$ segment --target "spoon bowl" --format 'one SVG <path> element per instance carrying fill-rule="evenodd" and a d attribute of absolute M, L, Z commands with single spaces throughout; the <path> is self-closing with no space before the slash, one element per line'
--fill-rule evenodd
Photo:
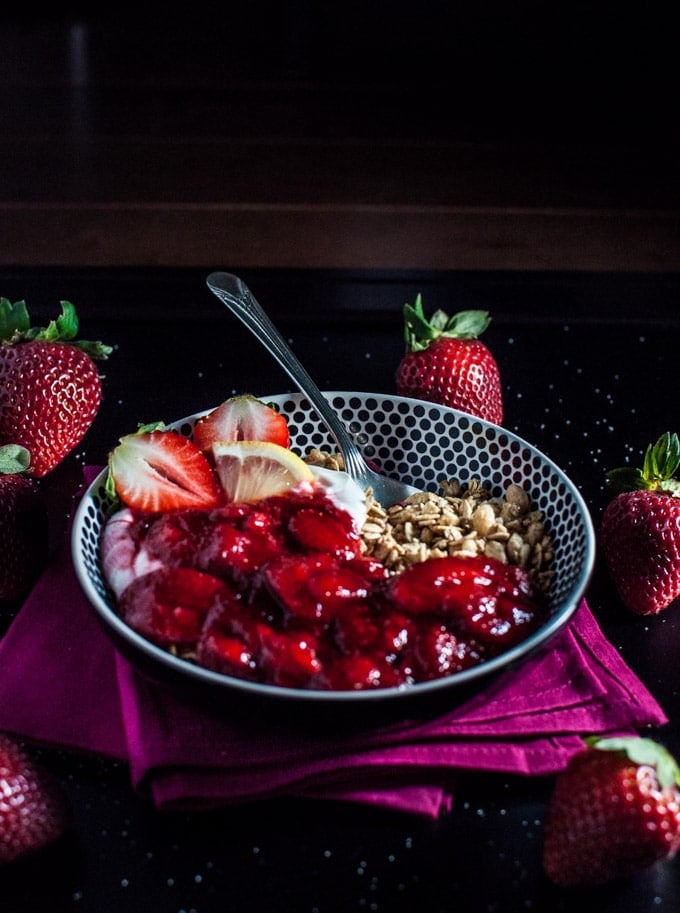
<path fill-rule="evenodd" d="M 206 280 L 209 288 L 256 337 L 289 375 L 300 391 L 311 403 L 330 431 L 343 458 L 347 474 L 364 489 L 370 488 L 378 502 L 387 507 L 405 500 L 408 496 L 417 493 L 418 489 L 399 480 L 377 472 L 366 461 L 357 443 L 330 404 L 286 342 L 281 334 L 243 281 L 236 276 L 225 272 L 213 272 Z"/>

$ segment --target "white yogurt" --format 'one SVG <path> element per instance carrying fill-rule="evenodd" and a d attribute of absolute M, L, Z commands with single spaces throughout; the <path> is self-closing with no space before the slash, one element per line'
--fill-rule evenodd
<path fill-rule="evenodd" d="M 324 490 L 327 496 L 335 505 L 339 509 L 346 511 L 353 519 L 357 532 L 361 530 L 366 520 L 367 514 L 367 506 L 365 493 L 361 486 L 349 476 L 346 472 L 324 468 L 316 466 L 311 466 L 316 485 Z"/>

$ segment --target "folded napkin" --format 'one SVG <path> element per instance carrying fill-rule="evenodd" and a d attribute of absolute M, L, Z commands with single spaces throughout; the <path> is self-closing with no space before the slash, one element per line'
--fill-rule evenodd
<path fill-rule="evenodd" d="M 165 687 L 144 677 L 113 649 L 81 590 L 66 547 L 52 561 L 0 643 L 0 728 L 37 742 L 107 755 L 128 761 L 132 785 L 160 808 L 203 808 L 287 796 L 362 802 L 434 817 L 451 807 L 454 775 L 463 768 L 534 775 L 557 773 L 583 744 L 582 736 L 594 733 L 623 733 L 668 722 L 663 710 L 605 638 L 585 601 L 548 649 L 495 679 L 477 696 L 436 718 L 353 732 L 316 733 L 256 719 L 231 719 L 224 711 L 199 709 Z"/>

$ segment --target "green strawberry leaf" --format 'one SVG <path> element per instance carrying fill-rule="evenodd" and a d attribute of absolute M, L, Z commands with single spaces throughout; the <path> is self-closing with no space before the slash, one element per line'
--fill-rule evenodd
<path fill-rule="evenodd" d="M 66 342 L 80 349 L 92 358 L 106 359 L 112 352 L 113 348 L 99 341 L 80 340 L 76 339 L 79 327 L 79 323 L 75 307 L 70 301 L 60 300 L 61 313 L 56 319 L 51 321 L 46 327 L 29 328 L 25 333 L 25 338 L 38 341 L 55 342 Z"/>
<path fill-rule="evenodd" d="M 599 750 L 618 752 L 637 765 L 648 765 L 655 769 L 660 786 L 664 789 L 674 786 L 680 787 L 680 769 L 675 759 L 665 747 L 649 738 L 634 737 L 615 737 L 609 738 L 591 737 L 586 739 L 586 744 Z"/>
<path fill-rule="evenodd" d="M 78 340 L 72 344 L 74 345 L 90 357 L 94 359 L 106 359 L 113 351 L 113 347 L 107 345 L 99 341 Z"/>
<path fill-rule="evenodd" d="M 441 335 L 445 334 L 450 321 L 448 314 L 441 309 L 437 309 L 433 314 L 429 322 L 431 328 L 434 332 L 434 335 Z"/>
<path fill-rule="evenodd" d="M 421 295 L 417 294 L 415 305 L 405 304 L 403 309 L 404 323 L 404 339 L 408 350 L 417 351 L 427 348 L 430 341 L 439 335 L 439 331 L 433 327 L 424 315 Z"/>
<path fill-rule="evenodd" d="M 665 481 L 671 479 L 677 471 L 680 464 L 680 442 L 677 435 L 665 432 L 654 445 L 648 446 L 645 454 L 643 466 L 643 474 L 651 480 Z"/>
<path fill-rule="evenodd" d="M 8 299 L 3 296 L 0 300 L 0 342 L 10 342 L 19 337 L 24 336 L 30 327 L 30 321 L 26 304 L 23 300 L 13 303 Z"/>
<path fill-rule="evenodd" d="M 424 313 L 421 294 L 418 294 L 413 305 L 407 303 L 403 308 L 404 324 L 404 338 L 408 351 L 421 351 L 427 348 L 431 341 L 440 337 L 456 339 L 475 339 L 488 327 L 490 320 L 488 312 L 477 310 L 464 310 L 450 316 L 441 309 L 437 309 L 428 321 Z"/>
<path fill-rule="evenodd" d="M 680 496 L 680 479 L 675 478 L 680 468 L 680 441 L 676 433 L 665 432 L 654 444 L 650 444 L 645 451 L 642 468 L 623 467 L 611 470 L 606 474 L 607 485 L 620 492 L 638 490 L 662 491 L 674 496 Z"/>
<path fill-rule="evenodd" d="M 43 341 L 70 341 L 76 338 L 79 326 L 78 320 L 75 308 L 73 304 L 67 301 L 60 301 L 62 312 L 60 316 L 50 322 L 47 327 L 41 327 L 31 328 L 27 334 L 27 338 Z"/>
<path fill-rule="evenodd" d="M 8 475 L 19 474 L 27 470 L 30 465 L 30 452 L 24 447 L 17 444 L 8 444 L 0 447 L 0 474 L 4 474 Z"/>
<path fill-rule="evenodd" d="M 620 492 L 639 490 L 644 490 L 647 486 L 642 472 L 640 469 L 632 467 L 621 467 L 610 471 L 606 475 L 606 479 L 609 486 Z"/>
<path fill-rule="evenodd" d="M 167 424 L 161 421 L 158 421 L 150 423 L 139 423 L 135 433 L 140 434 L 150 433 L 156 431 L 163 431 L 168 430 Z"/>
<path fill-rule="evenodd" d="M 490 323 L 490 318 L 488 312 L 477 310 L 465 310 L 454 314 L 448 321 L 445 331 L 445 335 L 460 338 L 476 338 L 487 329 Z"/>
<path fill-rule="evenodd" d="M 119 504 L 120 500 L 116 489 L 115 480 L 112 473 L 109 459 L 107 467 L 107 473 L 104 488 L 109 499 L 115 504 Z"/>

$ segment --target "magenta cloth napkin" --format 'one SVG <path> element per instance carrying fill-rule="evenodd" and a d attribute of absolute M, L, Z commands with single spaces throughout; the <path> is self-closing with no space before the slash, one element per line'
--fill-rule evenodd
<path fill-rule="evenodd" d="M 77 581 L 67 548 L 52 561 L 0 643 L 0 728 L 29 740 L 107 755 L 128 761 L 132 785 L 161 808 L 200 808 L 287 796 L 362 802 L 434 817 L 451 807 L 454 773 L 468 769 L 535 775 L 556 773 L 583 744 L 583 734 L 631 731 L 668 722 L 663 710 L 603 635 L 584 600 L 569 625 L 551 643 L 550 648 L 502 676 L 465 704 L 435 719 L 352 733 L 316 734 L 252 719 L 249 723 L 192 706 L 164 687 L 145 678 L 118 655 L 104 634 Z"/>

